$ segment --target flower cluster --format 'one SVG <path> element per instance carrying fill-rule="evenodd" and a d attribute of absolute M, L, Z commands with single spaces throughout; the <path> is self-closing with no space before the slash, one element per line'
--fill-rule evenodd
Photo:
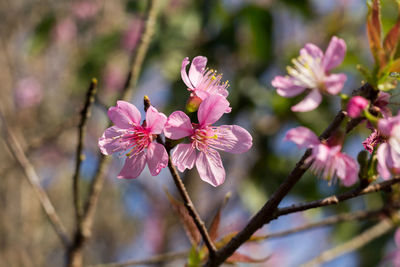
<path fill-rule="evenodd" d="M 141 117 L 139 110 L 133 105 L 124 101 L 118 101 L 116 107 L 111 107 L 107 113 L 114 125 L 106 130 L 99 140 L 99 146 L 102 153 L 108 155 L 118 152 L 123 152 L 126 156 L 125 164 L 118 177 L 127 179 L 138 177 L 147 163 L 150 173 L 154 176 L 159 174 L 161 170 L 168 165 L 168 154 L 163 144 L 157 141 L 157 136 L 164 133 L 165 137 L 180 142 L 187 138 L 188 143 L 179 143 L 172 153 L 171 161 L 182 172 L 186 169 L 192 169 L 195 164 L 201 179 L 214 186 L 222 184 L 225 179 L 225 172 L 220 155 L 216 149 L 232 153 L 244 153 L 252 147 L 252 137 L 245 129 L 236 125 L 213 126 L 225 113 L 230 111 L 227 88 L 228 82 L 221 83 L 222 76 L 214 71 L 206 69 L 207 58 L 199 56 L 194 58 L 189 70 L 189 76 L 186 72 L 186 67 L 189 63 L 188 57 L 183 60 L 181 74 L 184 82 L 191 93 L 189 102 L 196 97 L 196 105 L 191 105 L 191 111 L 197 110 L 198 122 L 191 122 L 190 118 L 182 111 L 175 111 L 168 118 L 151 106 L 147 109 L 145 121 L 140 125 Z"/>

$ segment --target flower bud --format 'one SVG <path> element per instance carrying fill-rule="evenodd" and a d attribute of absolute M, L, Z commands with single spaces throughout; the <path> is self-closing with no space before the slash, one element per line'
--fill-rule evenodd
<path fill-rule="evenodd" d="M 348 115 L 352 118 L 356 118 L 360 116 L 361 112 L 368 106 L 368 100 L 360 96 L 355 96 L 350 99 L 347 105 L 347 111 Z"/>

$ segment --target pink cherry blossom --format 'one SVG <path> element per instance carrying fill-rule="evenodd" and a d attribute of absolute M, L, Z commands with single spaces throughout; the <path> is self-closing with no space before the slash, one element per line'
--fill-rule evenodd
<path fill-rule="evenodd" d="M 207 58 L 202 56 L 198 56 L 193 59 L 189 69 L 189 75 L 185 69 L 190 62 L 188 56 L 182 61 L 181 74 L 182 79 L 188 88 L 191 93 L 191 97 L 195 98 L 196 96 L 202 100 L 204 100 L 211 95 L 218 94 L 226 98 L 228 95 L 227 87 L 229 86 L 228 81 L 221 83 L 222 74 L 218 74 L 217 71 L 206 68 Z M 231 108 L 228 106 L 226 112 L 230 112 Z"/>
<path fill-rule="evenodd" d="M 189 136 L 190 144 L 178 144 L 172 154 L 172 163 L 177 166 L 179 171 L 183 172 L 186 168 L 191 170 L 195 164 L 202 180 L 209 183 L 215 187 L 223 183 L 225 179 L 225 170 L 222 163 L 220 155 L 215 149 L 218 149 L 226 152 L 235 153 L 243 153 L 249 150 L 252 145 L 252 137 L 246 130 L 239 126 L 235 125 L 212 126 L 225 112 L 230 103 L 222 95 L 217 94 L 208 96 L 200 105 L 197 114 L 199 123 L 191 123 L 190 119 L 184 112 L 178 111 L 173 112 L 169 117 L 164 129 L 164 133 L 167 138 L 176 140 Z"/>
<path fill-rule="evenodd" d="M 99 9 L 99 4 L 94 0 L 79 0 L 72 2 L 72 12 L 75 16 L 76 17 L 81 20 L 85 20 L 90 19 L 96 15 Z"/>
<path fill-rule="evenodd" d="M 375 128 L 368 138 L 362 142 L 362 143 L 365 149 L 370 153 L 372 153 L 375 148 L 376 147 L 382 143 L 386 142 L 385 137 L 380 134 Z"/>
<path fill-rule="evenodd" d="M 108 111 L 108 116 L 115 125 L 107 129 L 99 140 L 98 144 L 100 149 L 103 154 L 108 155 L 118 152 L 125 151 L 126 159 L 123 168 L 119 174 L 118 178 L 132 179 L 138 177 L 147 163 L 150 173 L 154 176 L 158 175 L 162 168 L 166 167 L 168 163 L 168 155 L 163 145 L 154 142 L 156 135 L 161 134 L 167 119 L 165 115 L 159 112 L 152 106 L 147 110 L 145 122 L 141 125 L 141 115 L 138 109 L 133 105 L 124 101 L 118 101 L 116 107 L 111 107 Z"/>
<path fill-rule="evenodd" d="M 294 67 L 287 66 L 288 76 L 278 76 L 273 79 L 272 85 L 277 88 L 277 93 L 284 97 L 293 97 L 298 95 L 308 89 L 309 94 L 299 103 L 290 109 L 295 112 L 303 112 L 310 111 L 318 107 L 322 100 L 322 93 L 327 93 L 333 95 L 339 94 L 347 78 L 345 74 L 331 74 L 330 70 L 340 65 L 344 58 L 346 50 L 346 46 L 345 41 L 333 36 L 325 53 L 325 54 L 316 46 L 310 43 L 306 44 L 304 48 L 300 50 L 300 56 L 296 59 L 292 60 Z"/>
<path fill-rule="evenodd" d="M 124 32 L 122 40 L 122 44 L 123 48 L 130 52 L 134 51 L 134 50 L 139 42 L 141 35 L 144 23 L 143 20 L 138 17 L 134 17 L 136 18 L 133 18 L 127 30 Z"/>
<path fill-rule="evenodd" d="M 397 116 L 380 119 L 378 122 L 378 129 L 383 137 L 386 139 L 386 143 L 380 145 L 377 151 L 378 167 L 378 171 L 381 176 L 385 179 L 389 179 L 392 174 L 396 176 L 400 175 L 400 112 Z"/>
<path fill-rule="evenodd" d="M 362 111 L 367 107 L 369 103 L 368 100 L 361 96 L 353 96 L 349 101 L 347 105 L 347 110 L 348 116 L 352 117 L 350 118 L 355 118 L 359 117 Z"/>
<path fill-rule="evenodd" d="M 307 128 L 303 127 L 298 127 L 288 131 L 284 139 L 295 143 L 300 148 L 311 148 L 312 152 L 311 156 L 307 158 L 306 162 L 313 162 L 310 168 L 313 173 L 328 180 L 334 179 L 337 176 L 345 186 L 351 186 L 357 181 L 358 175 L 358 164 L 353 158 L 341 152 L 341 145 L 333 145 L 322 143 L 314 133 Z"/>

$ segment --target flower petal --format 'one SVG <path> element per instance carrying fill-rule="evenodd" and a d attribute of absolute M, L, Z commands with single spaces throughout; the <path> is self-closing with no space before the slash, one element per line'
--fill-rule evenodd
<path fill-rule="evenodd" d="M 205 69 L 207 62 L 207 58 L 202 56 L 196 56 L 192 61 L 192 63 L 189 70 L 189 77 L 191 84 L 195 87 L 198 85 L 201 80 L 203 76 L 203 72 Z"/>
<path fill-rule="evenodd" d="M 205 152 L 200 152 L 197 158 L 196 162 L 196 166 L 199 173 L 201 179 L 206 182 L 216 187 L 224 182 L 225 178 L 225 170 L 221 160 L 220 155 L 215 149 L 209 149 Z"/>
<path fill-rule="evenodd" d="M 172 154 L 171 159 L 173 164 L 177 167 L 180 172 L 183 172 L 186 168 L 188 169 L 192 169 L 196 160 L 196 152 L 195 148 L 193 148 L 191 144 L 178 144 Z"/>
<path fill-rule="evenodd" d="M 199 107 L 198 112 L 198 116 L 199 124 L 202 126 L 210 125 L 217 121 L 226 111 L 229 107 L 229 103 L 226 99 L 226 98 L 218 94 L 214 95 L 211 95 L 202 102 Z"/>
<path fill-rule="evenodd" d="M 182 61 L 181 72 L 181 77 L 183 81 L 189 89 L 194 89 L 194 87 L 191 83 L 186 71 L 186 67 L 190 62 L 188 57 L 187 57 Z"/>
<path fill-rule="evenodd" d="M 347 76 L 344 74 L 332 74 L 330 75 L 325 77 L 324 81 L 325 87 L 325 89 L 329 94 L 334 95 L 338 94 L 342 89 L 344 84 L 347 79 Z"/>
<path fill-rule="evenodd" d="M 303 100 L 294 106 L 290 107 L 293 112 L 305 112 L 310 111 L 318 107 L 322 100 L 322 96 L 318 90 L 312 90 Z"/>
<path fill-rule="evenodd" d="M 354 159 L 347 155 L 343 153 L 338 153 L 336 158 L 341 161 L 344 162 L 338 166 L 337 167 L 336 171 L 337 175 L 342 181 L 343 185 L 347 186 L 351 186 L 357 182 L 359 169 L 357 162 Z"/>
<path fill-rule="evenodd" d="M 387 165 L 387 161 L 390 161 L 391 156 L 390 149 L 389 145 L 386 143 L 384 143 L 380 145 L 377 151 L 378 166 L 377 167 L 378 171 L 382 178 L 386 180 L 389 179 L 390 179 L 391 175 Z"/>
<path fill-rule="evenodd" d="M 331 40 L 325 53 L 325 55 L 322 61 L 322 67 L 323 67 L 325 71 L 329 71 L 334 68 L 341 64 L 345 56 L 346 50 L 346 46 L 345 41 L 341 39 L 334 36 Z"/>
<path fill-rule="evenodd" d="M 110 155 L 116 152 L 126 150 L 129 144 L 129 142 L 124 142 L 122 138 L 116 138 L 120 136 L 121 136 L 121 129 L 115 126 L 114 126 L 107 128 L 103 134 L 99 139 L 98 144 L 99 147 L 101 152 L 105 155 Z"/>
<path fill-rule="evenodd" d="M 165 125 L 167 118 L 164 114 L 157 111 L 157 109 L 152 106 L 150 106 L 147 111 L 146 114 L 146 129 L 150 130 L 151 133 L 156 134 L 161 134 Z"/>
<path fill-rule="evenodd" d="M 117 126 L 121 128 L 127 128 L 131 127 L 132 124 L 136 125 L 140 124 L 141 116 L 139 110 L 133 105 L 125 101 L 117 101 L 117 106 L 115 107 L 110 107 L 108 111 L 108 115 L 112 122 Z"/>
<path fill-rule="evenodd" d="M 321 58 L 323 57 L 323 53 L 319 47 L 311 43 L 307 43 L 304 47 L 304 48 L 300 50 L 300 55 L 302 56 L 306 56 L 307 54 L 314 58 Z"/>
<path fill-rule="evenodd" d="M 175 111 L 169 116 L 164 128 L 164 135 L 168 138 L 176 140 L 188 136 L 192 135 L 194 131 L 189 117 L 183 112 L 181 111 Z"/>
<path fill-rule="evenodd" d="M 123 167 L 121 171 L 118 176 L 118 178 L 129 179 L 133 179 L 138 177 L 144 168 L 145 167 L 146 159 L 146 155 L 144 151 L 143 151 L 138 154 L 127 158 Z"/>
<path fill-rule="evenodd" d="M 312 131 L 305 127 L 298 127 L 293 129 L 292 129 L 287 132 L 284 138 L 284 141 L 291 141 L 295 143 L 300 148 L 310 148 L 316 146 L 320 144 L 320 142 L 318 138 Z"/>
<path fill-rule="evenodd" d="M 213 139 L 212 146 L 214 148 L 222 150 L 226 152 L 233 153 L 237 154 L 246 152 L 251 148 L 252 144 L 252 137 L 247 130 L 239 126 L 235 125 L 223 125 L 216 128 L 216 134 L 217 138 Z"/>
<path fill-rule="evenodd" d="M 165 168 L 168 164 L 168 155 L 164 146 L 158 143 L 152 143 L 148 146 L 147 153 L 147 162 L 151 175 L 155 176 L 159 174 L 162 168 Z"/>
<path fill-rule="evenodd" d="M 272 80 L 271 84 L 276 88 L 277 88 L 277 92 L 280 96 L 285 97 L 293 97 L 303 92 L 306 88 L 301 86 L 295 85 L 290 77 L 277 76 Z"/>

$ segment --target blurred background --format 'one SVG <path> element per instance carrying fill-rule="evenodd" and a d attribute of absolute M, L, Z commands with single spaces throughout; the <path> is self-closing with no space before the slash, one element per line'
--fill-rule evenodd
<path fill-rule="evenodd" d="M 324 51 L 333 35 L 345 39 L 348 48 L 345 61 L 335 72 L 344 72 L 349 76 L 343 92 L 349 93 L 361 85 L 362 78 L 355 68 L 358 63 L 372 69 L 373 64 L 366 35 L 365 22 L 367 7 L 364 0 L 323 1 L 319 0 L 222 0 L 214 1 L 162 0 L 154 32 L 138 83 L 133 89 L 132 103 L 142 110 L 143 95 L 148 95 L 155 107 L 167 115 L 176 110 L 183 110 L 189 94 L 180 76 L 180 67 L 184 57 L 207 56 L 209 67 L 223 74 L 223 80 L 229 80 L 229 100 L 234 110 L 221 119 L 220 124 L 237 124 L 247 129 L 253 136 L 254 144 L 250 151 L 242 155 L 222 154 L 227 176 L 226 182 L 217 189 L 201 181 L 196 169 L 183 173 L 182 177 L 201 216 L 208 225 L 227 192 L 233 195 L 221 214 L 220 236 L 240 230 L 285 178 L 302 154 L 293 144 L 283 142 L 283 136 L 292 126 L 305 125 L 319 135 L 340 109 L 339 97 L 326 98 L 319 108 L 311 112 L 294 114 L 289 108 L 303 97 L 288 99 L 278 96 L 270 83 L 274 76 L 286 74 L 285 68 L 307 42 L 315 43 Z M 78 0 L 70 1 L 48 0 L 2 0 L 0 4 L 0 104 L 7 120 L 36 170 L 44 187 L 70 234 L 74 229 L 72 187 L 77 139 L 77 124 L 90 80 L 94 77 L 99 80 L 97 98 L 87 125 L 84 151 L 85 157 L 81 171 L 81 190 L 84 197 L 97 168 L 99 153 L 97 141 L 109 123 L 105 108 L 113 106 L 129 71 L 131 55 L 135 53 L 143 32 L 148 0 Z M 124 160 L 116 155 L 106 170 L 106 178 L 94 220 L 93 233 L 84 250 L 84 264 L 95 264 L 145 258 L 165 252 L 189 250 L 190 243 L 166 196 L 164 188 L 179 198 L 168 170 L 164 169 L 159 176 L 152 177 L 147 169 L 135 180 L 116 179 Z M 36 197 L 19 166 L 7 148 L 4 139 L 0 139 L 0 233 L 0 266 L 63 266 L 65 258 L 65 252 L 44 214 Z M 369 220 L 362 222 L 349 222 L 244 246 L 239 250 L 255 258 L 271 255 L 270 260 L 253 266 L 296 266 L 318 255 L 324 250 L 341 243 L 360 233 L 377 221 Z M 259 233 L 264 234 L 286 229 L 342 212 L 382 207 L 383 195 L 373 194 L 343 204 L 282 217 L 263 227 Z M 395 249 L 392 231 L 357 251 L 338 258 L 325 266 L 390 266 L 390 255 Z M 318 199 L 346 189 L 338 184 L 331 185 L 307 172 L 281 205 Z M 361 142 L 370 134 L 367 129 L 353 132 L 346 140 L 344 150 L 354 158 L 362 148 Z M 382 7 L 383 28 L 386 32 L 397 19 L 396 1 L 384 1 Z M 180 259 L 164 266 L 182 266 L 186 259 Z"/>

